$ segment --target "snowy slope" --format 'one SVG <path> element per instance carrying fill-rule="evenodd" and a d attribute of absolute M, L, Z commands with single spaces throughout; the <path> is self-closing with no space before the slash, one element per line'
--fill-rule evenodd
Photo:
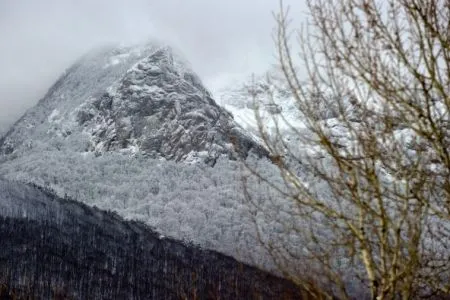
<path fill-rule="evenodd" d="M 138 219 L 152 226 L 162 234 L 193 242 L 205 248 L 214 249 L 268 269 L 273 269 L 273 264 L 261 246 L 256 242 L 254 225 L 242 188 L 245 169 L 234 159 L 254 151 L 257 157 L 266 156 L 267 152 L 252 135 L 236 123 L 229 112 L 217 105 L 199 79 L 169 47 L 156 45 L 127 47 L 109 47 L 87 54 L 66 72 L 35 107 L 31 109 L 17 122 L 0 142 L 0 176 L 52 188 L 62 197 L 66 195 L 85 203 L 116 212 L 128 219 Z M 275 194 L 254 183 L 251 188 L 263 202 L 274 198 Z M 191 162 L 205 161 L 210 166 Z M 268 169 L 273 168 L 271 164 L 263 160 Z"/>
<path fill-rule="evenodd" d="M 449 257 L 450 240 L 447 234 L 441 234 L 449 228 L 448 216 L 436 216 L 446 205 L 444 199 L 448 198 L 448 180 L 450 176 L 446 160 L 441 154 L 440 147 L 450 148 L 450 108 L 444 104 L 448 100 L 438 97 L 424 100 L 423 91 L 412 96 L 410 101 L 425 112 L 422 116 L 429 114 L 431 122 L 409 112 L 401 111 L 387 99 L 374 97 L 367 99 L 344 97 L 338 100 L 330 94 L 311 94 L 310 100 L 314 108 L 309 111 L 308 119 L 316 121 L 314 125 L 327 135 L 341 156 L 365 162 L 364 157 L 373 164 L 383 195 L 385 209 L 392 215 L 401 215 L 400 209 L 395 206 L 404 199 L 414 199 L 413 186 L 417 185 L 417 189 L 426 194 L 426 202 L 433 208 L 425 213 L 433 217 L 421 219 L 427 229 L 420 237 L 422 243 L 421 256 L 439 261 L 441 255 Z M 329 207 L 338 207 L 337 211 L 350 219 L 358 214 L 355 203 L 346 200 L 345 193 L 330 193 L 330 187 L 338 189 L 345 185 L 338 184 L 334 186 L 330 178 L 330 185 L 314 182 L 314 179 L 305 175 L 314 173 L 332 177 L 336 174 L 336 181 L 340 183 L 344 174 L 337 171 L 336 162 L 320 143 L 318 137 L 308 127 L 302 115 L 296 107 L 293 97 L 287 92 L 282 83 L 268 81 L 264 78 L 257 80 L 251 78 L 246 82 L 232 85 L 215 92 L 221 104 L 231 112 L 242 126 L 258 135 L 258 125 L 264 126 L 268 133 L 275 133 L 276 138 L 270 137 L 279 146 L 292 170 L 296 171 L 301 183 Z M 280 109 L 275 114 L 267 108 L 267 103 L 276 103 Z M 370 193 L 357 200 L 363 199 L 364 203 L 370 203 L 375 198 L 374 194 Z M 430 137 L 440 136 L 437 147 L 432 145 Z M 444 282 L 448 281 L 449 274 L 447 268 L 443 273 Z M 255 109 L 259 111 L 260 120 L 259 125 L 255 116 Z M 361 180 L 360 186 L 364 186 L 365 174 L 357 180 Z M 440 233 L 436 228 L 447 228 Z M 370 147 L 363 143 L 370 140 Z M 359 266 L 354 266 L 352 271 L 356 271 Z M 333 239 L 333 235 L 329 235 L 329 240 L 324 243 Z M 314 167 L 307 170 L 310 163 Z M 389 193 L 396 194 L 392 199 Z M 337 103 L 344 104 L 340 108 Z M 406 230 L 401 233 L 407 235 Z M 367 223 L 372 226 L 371 220 Z"/>
<path fill-rule="evenodd" d="M 82 152 L 94 152 L 98 155 L 108 151 L 128 152 L 134 154 L 138 152 L 154 158 L 163 158 L 181 160 L 194 156 L 200 156 L 206 161 L 213 163 L 220 155 L 225 154 L 233 158 L 245 156 L 252 149 L 262 155 L 266 155 L 265 150 L 235 122 L 229 113 L 217 105 L 199 79 L 189 68 L 169 47 L 150 44 L 142 46 L 103 49 L 90 53 L 81 59 L 65 73 L 38 104 L 27 112 L 13 127 L 0 142 L 0 152 L 7 154 L 33 150 L 38 143 L 50 145 L 57 149 L 68 148 Z"/>
<path fill-rule="evenodd" d="M 273 261 L 259 240 L 258 233 L 266 240 L 285 246 L 302 262 L 291 266 L 298 272 L 312 272 L 315 266 L 309 264 L 301 244 L 306 243 L 291 227 L 284 227 L 285 223 L 306 227 L 303 221 L 291 214 L 294 208 L 292 203 L 258 179 L 250 176 L 249 171 L 238 162 L 227 158 L 246 157 L 248 152 L 256 152 L 256 156 L 250 155 L 248 163 L 283 188 L 283 181 L 274 165 L 264 157 L 267 153 L 260 145 L 257 138 L 238 124 L 229 112 L 217 105 L 195 74 L 167 47 L 146 45 L 142 47 L 107 48 L 88 54 L 67 71 L 42 100 L 16 123 L 0 143 L 0 176 L 52 188 L 62 197 L 67 195 L 87 204 L 116 212 L 128 219 L 140 220 L 153 227 L 161 234 L 193 242 L 205 248 L 216 250 L 244 261 L 272 271 L 276 269 Z M 185 162 L 204 160 L 214 167 Z M 251 201 L 257 201 L 261 208 L 260 212 L 255 211 Z M 289 112 L 290 101 L 287 97 L 284 112 Z M 242 117 L 251 120 L 249 109 Z M 314 186 L 314 178 L 304 178 L 310 182 Z M 274 113 L 267 110 L 267 118 Z M 244 193 L 244 183 L 249 194 Z"/>
<path fill-rule="evenodd" d="M 273 132 L 277 126 L 283 132 L 289 132 L 292 126 L 297 129 L 304 128 L 303 119 L 296 106 L 296 103 L 288 87 L 286 87 L 279 70 L 273 68 L 265 74 L 260 76 L 253 75 L 240 82 L 227 83 L 217 88 L 213 92 L 217 102 L 231 112 L 237 122 L 246 129 L 258 136 L 258 124 L 256 110 L 262 123 L 269 132 Z"/>
<path fill-rule="evenodd" d="M 91 96 L 95 97 L 100 95 L 114 82 L 118 80 L 122 77 L 124 72 L 134 64 L 145 56 L 150 54 L 154 50 L 150 47 L 133 48 L 119 47 L 106 47 L 89 53 L 80 59 L 68 69 L 64 73 L 56 83 L 50 88 L 45 97 L 41 99 L 37 105 L 29 110 L 11 129 L 7 134 L 8 138 L 1 144 L 1 152 L 8 153 L 27 143 L 29 147 L 33 142 L 32 136 L 36 136 L 35 140 L 48 139 L 47 135 L 58 136 L 68 136 L 75 123 L 69 117 L 74 110 Z M 60 120 L 64 120 L 66 124 L 61 124 Z"/>

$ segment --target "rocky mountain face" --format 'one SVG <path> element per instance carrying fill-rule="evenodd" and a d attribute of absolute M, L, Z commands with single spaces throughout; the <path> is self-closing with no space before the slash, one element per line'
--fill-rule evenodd
<path fill-rule="evenodd" d="M 251 149 L 260 155 L 268 154 L 264 148 L 235 122 L 231 114 L 216 104 L 197 76 L 188 68 L 186 63 L 169 48 L 164 46 L 145 45 L 141 47 L 108 48 L 88 54 L 68 69 L 42 100 L 25 114 L 0 141 L 0 153 L 7 154 L 34 148 L 37 143 L 45 143 L 53 145 L 59 150 L 65 147 L 80 147 L 80 151 L 88 152 L 93 151 L 98 154 L 108 151 L 124 151 L 134 153 L 138 152 L 153 158 L 161 158 L 180 160 L 195 157 L 213 163 L 223 153 L 231 158 L 245 157 Z"/>
<path fill-rule="evenodd" d="M 38 187 L 0 180 L 0 267 L 0 296 L 13 299 L 205 299 L 301 299 L 299 291 L 289 282 L 240 263 L 230 257 L 160 236 L 142 223 L 125 221 L 116 214 L 99 210 L 69 199 L 58 198 L 50 191 Z"/>

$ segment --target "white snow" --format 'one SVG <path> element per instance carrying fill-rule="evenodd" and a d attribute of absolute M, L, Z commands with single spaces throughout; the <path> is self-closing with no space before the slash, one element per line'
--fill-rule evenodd
<path fill-rule="evenodd" d="M 102 67 L 105 69 L 122 63 L 128 59 L 132 53 L 131 52 L 129 53 L 125 53 L 109 57 L 107 60 L 108 62 Z"/>
<path fill-rule="evenodd" d="M 59 123 L 60 121 L 61 120 L 57 118 L 60 117 L 60 113 L 58 109 L 54 109 L 51 113 L 48 118 L 48 121 L 51 123 Z"/>

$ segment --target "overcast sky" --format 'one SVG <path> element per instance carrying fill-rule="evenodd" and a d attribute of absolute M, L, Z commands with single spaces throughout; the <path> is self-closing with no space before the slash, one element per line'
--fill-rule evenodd
<path fill-rule="evenodd" d="M 278 0 L 0 0 L 0 123 L 11 122 L 39 100 L 57 78 L 74 60 L 85 52 L 96 46 L 113 41 L 128 43 L 157 38 L 177 47 L 184 55 L 209 88 L 214 88 L 224 81 L 254 72 L 259 73 L 267 69 L 273 60 L 273 49 L 271 34 L 274 23 L 271 13 L 278 8 Z M 285 0 L 297 16 L 305 11 L 303 0 Z"/>

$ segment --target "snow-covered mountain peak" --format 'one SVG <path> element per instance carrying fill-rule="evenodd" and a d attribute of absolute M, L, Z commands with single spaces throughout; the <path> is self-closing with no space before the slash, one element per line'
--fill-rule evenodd
<path fill-rule="evenodd" d="M 9 154 L 19 151 L 27 151 L 42 145 L 60 150 L 65 147 L 100 154 L 106 151 L 136 152 L 153 157 L 180 160 L 195 157 L 201 157 L 206 161 L 214 161 L 218 156 L 225 154 L 231 157 L 245 156 L 251 148 L 262 154 L 266 153 L 262 147 L 234 121 L 232 115 L 216 104 L 211 95 L 183 58 L 166 45 L 147 44 L 130 47 L 108 47 L 88 53 L 65 72 L 39 103 L 22 117 L 0 141 L 0 153 Z"/>

